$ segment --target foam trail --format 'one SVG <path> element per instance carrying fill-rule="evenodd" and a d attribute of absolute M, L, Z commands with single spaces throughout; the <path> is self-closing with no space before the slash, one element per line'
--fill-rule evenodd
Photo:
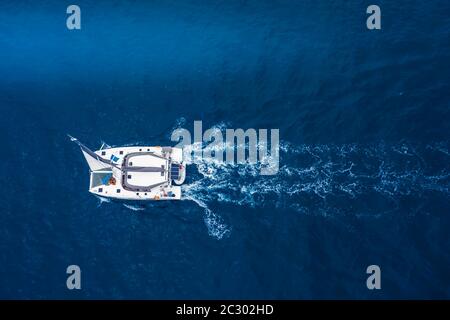
<path fill-rule="evenodd" d="M 102 197 L 95 195 L 95 196 L 99 201 L 98 206 L 97 204 L 97 208 L 101 207 L 103 203 L 110 203 L 111 201 L 110 199 Z"/>
<path fill-rule="evenodd" d="M 450 176 L 448 143 L 439 143 L 422 146 L 403 143 L 392 145 L 381 144 L 367 145 L 348 144 L 342 145 L 294 145 L 288 142 L 282 142 L 280 149 L 280 168 L 278 174 L 273 176 L 260 176 L 261 164 L 224 164 L 211 159 L 203 159 L 195 161 L 192 166 L 196 172 L 189 173 L 190 184 L 183 186 L 183 193 L 186 198 L 194 201 L 209 213 L 209 205 L 213 203 L 228 203 L 241 206 L 256 207 L 274 206 L 280 208 L 288 208 L 303 213 L 316 213 L 327 215 L 346 211 L 345 206 L 352 205 L 358 211 L 358 215 L 371 215 L 376 216 L 393 210 L 399 203 L 402 198 L 410 196 L 421 197 L 430 193 L 448 196 L 450 183 Z M 370 197 L 383 205 L 382 209 L 366 204 L 365 198 Z"/>
<path fill-rule="evenodd" d="M 189 200 L 195 202 L 199 206 L 204 209 L 205 216 L 204 217 L 205 224 L 207 227 L 209 235 L 219 240 L 226 236 L 230 235 L 230 228 L 222 221 L 221 217 L 214 213 L 212 210 L 208 208 L 207 204 L 200 200 L 189 195 L 186 195 L 182 200 Z"/>
<path fill-rule="evenodd" d="M 124 207 L 133 211 L 141 211 L 146 209 L 143 207 L 138 206 L 134 205 L 127 204 L 123 204 Z"/>

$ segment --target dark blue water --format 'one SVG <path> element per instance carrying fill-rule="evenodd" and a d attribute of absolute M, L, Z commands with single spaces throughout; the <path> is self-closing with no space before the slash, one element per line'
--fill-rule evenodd
<path fill-rule="evenodd" d="M 0 298 L 365 298 L 450 298 L 449 134 L 450 60 L 450 3 L 446 1 L 376 1 L 382 11 L 382 30 L 369 32 L 366 27 L 366 8 L 370 3 L 362 1 L 236 1 L 76 1 L 82 12 L 82 30 L 69 32 L 66 27 L 66 3 L 54 0 L 1 2 L 0 9 L 0 133 L 2 158 L 0 204 Z M 280 128 L 280 172 L 274 176 L 259 176 L 252 165 L 219 166 L 206 162 L 189 166 L 183 201 L 142 208 L 102 202 L 88 193 L 88 168 L 78 148 L 65 137 L 68 132 L 96 150 L 104 142 L 114 146 L 140 144 L 169 146 L 172 129 L 182 127 L 193 130 L 193 120 L 203 120 L 203 128 Z M 69 291 L 66 287 L 66 266 L 77 263 L 82 269 L 82 291 Z M 372 264 L 381 266 L 382 290 L 370 291 L 366 288 L 366 267 Z"/>

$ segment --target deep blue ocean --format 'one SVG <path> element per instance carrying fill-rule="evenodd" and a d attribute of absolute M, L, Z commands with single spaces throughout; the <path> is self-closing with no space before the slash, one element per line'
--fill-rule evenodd
<path fill-rule="evenodd" d="M 66 29 L 67 1 L 50 0 L 0 2 L 0 149 L 2 154 L 0 205 L 0 299 L 104 299 L 176 299 L 270 299 L 330 299 L 450 298 L 450 98 L 450 1 L 432 1 L 256 0 L 72 1 L 81 7 L 81 30 Z M 102 145 L 174 145 L 169 136 L 175 128 L 193 129 L 194 120 L 202 120 L 204 128 L 280 129 L 280 170 L 276 176 L 260 176 L 252 165 L 216 166 L 208 162 L 189 165 L 182 201 L 144 206 L 126 206 L 120 203 L 101 201 L 88 192 L 89 170 L 79 148 L 65 136 L 71 134 L 96 151 Z M 80 265 L 82 290 L 66 289 L 66 266 L 74 264 Z M 366 7 L 372 3 L 381 7 L 381 30 L 366 29 Z M 366 267 L 375 264 L 381 267 L 381 290 L 366 289 Z"/>

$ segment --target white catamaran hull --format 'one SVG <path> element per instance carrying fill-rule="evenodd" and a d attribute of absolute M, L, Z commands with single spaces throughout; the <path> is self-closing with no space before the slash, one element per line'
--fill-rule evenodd
<path fill-rule="evenodd" d="M 90 150 L 75 138 L 69 137 L 80 146 L 90 168 L 90 177 L 89 192 L 97 196 L 122 200 L 181 200 L 181 189 L 180 185 L 185 181 L 186 169 L 183 160 L 183 154 L 182 149 L 169 147 L 136 146 L 101 149 L 94 152 Z"/>

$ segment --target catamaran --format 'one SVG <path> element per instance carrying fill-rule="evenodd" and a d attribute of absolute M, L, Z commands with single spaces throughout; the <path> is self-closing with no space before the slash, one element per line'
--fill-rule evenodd
<path fill-rule="evenodd" d="M 78 144 L 90 168 L 90 177 L 89 192 L 97 196 L 125 200 L 181 200 L 181 185 L 184 181 L 186 176 L 186 168 L 183 162 L 183 153 L 181 148 L 152 146 L 134 146 L 107 148 L 102 148 L 96 151 L 92 151 L 74 137 L 68 136 L 72 141 Z"/>

